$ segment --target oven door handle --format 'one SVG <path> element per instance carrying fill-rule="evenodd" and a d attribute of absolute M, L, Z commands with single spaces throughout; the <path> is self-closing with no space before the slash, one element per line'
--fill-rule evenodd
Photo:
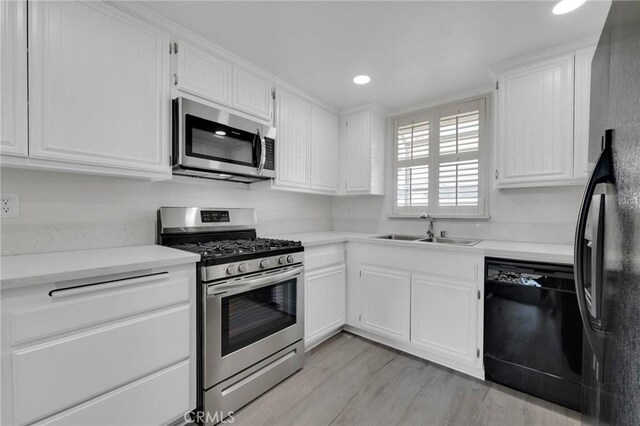
<path fill-rule="evenodd" d="M 302 274 L 303 269 L 302 265 L 293 266 L 293 269 L 271 276 L 253 279 L 240 283 L 232 283 L 216 285 L 212 284 L 207 287 L 207 297 L 214 297 L 223 295 L 228 296 L 267 286 L 290 279 Z"/>

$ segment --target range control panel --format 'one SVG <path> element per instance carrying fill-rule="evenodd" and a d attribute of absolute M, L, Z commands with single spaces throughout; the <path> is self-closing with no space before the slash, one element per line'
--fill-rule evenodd
<path fill-rule="evenodd" d="M 230 222 L 230 218 L 229 211 L 223 210 L 203 210 L 200 212 L 201 216 L 201 222 L 207 223 Z"/>

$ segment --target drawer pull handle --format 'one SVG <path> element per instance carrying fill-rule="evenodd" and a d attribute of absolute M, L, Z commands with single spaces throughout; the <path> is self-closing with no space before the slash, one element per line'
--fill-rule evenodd
<path fill-rule="evenodd" d="M 168 276 L 169 272 L 164 272 L 154 273 L 130 278 L 110 280 L 89 284 L 78 285 L 61 289 L 56 289 L 49 291 L 48 295 L 53 298 L 75 295 L 82 294 L 113 288 L 138 284 L 156 280 L 161 276 Z"/>

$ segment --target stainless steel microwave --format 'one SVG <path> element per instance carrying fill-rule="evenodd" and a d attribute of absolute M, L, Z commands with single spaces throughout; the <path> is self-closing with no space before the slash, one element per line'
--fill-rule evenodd
<path fill-rule="evenodd" d="M 180 97 L 173 100 L 173 113 L 172 158 L 173 174 L 245 183 L 250 183 L 275 177 L 275 141 L 276 129 L 272 127 L 184 98 Z"/>

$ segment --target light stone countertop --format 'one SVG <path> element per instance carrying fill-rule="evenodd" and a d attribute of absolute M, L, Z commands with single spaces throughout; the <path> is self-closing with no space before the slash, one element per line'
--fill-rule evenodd
<path fill-rule="evenodd" d="M 386 235 L 381 233 L 368 233 L 333 231 L 324 231 L 322 232 L 298 233 L 272 236 L 274 238 L 289 239 L 303 242 L 304 247 L 309 247 L 350 241 L 355 242 L 390 245 L 420 248 L 434 250 L 482 253 L 486 257 L 491 257 L 562 264 L 573 264 L 573 245 L 561 244 L 520 242 L 491 240 L 485 240 L 474 246 L 443 245 L 410 241 L 375 239 L 370 237 L 378 235 Z"/>
<path fill-rule="evenodd" d="M 87 278 L 97 276 L 130 272 L 138 270 L 172 266 L 199 262 L 200 255 L 157 245 L 140 246 L 120 247 L 43 253 L 6 256 L 0 257 L 0 286 L 2 290 L 16 287 Z"/>
<path fill-rule="evenodd" d="M 171 266 L 196 262 L 201 259 L 198 255 L 157 245 L 123 247 L 4 256 L 0 257 L 0 289 L 6 289 L 29 285 L 37 285 L 52 282 L 87 278 L 95 276 L 129 272 L 137 270 Z M 370 237 L 384 234 L 353 232 L 325 231 L 323 232 L 297 233 L 273 236 L 273 238 L 291 239 L 301 241 L 305 247 L 311 247 L 335 243 L 354 242 L 411 247 L 418 249 L 481 253 L 486 257 L 491 257 L 565 264 L 573 264 L 573 245 L 486 240 L 472 247 L 433 244 L 408 241 L 374 239 Z"/>

